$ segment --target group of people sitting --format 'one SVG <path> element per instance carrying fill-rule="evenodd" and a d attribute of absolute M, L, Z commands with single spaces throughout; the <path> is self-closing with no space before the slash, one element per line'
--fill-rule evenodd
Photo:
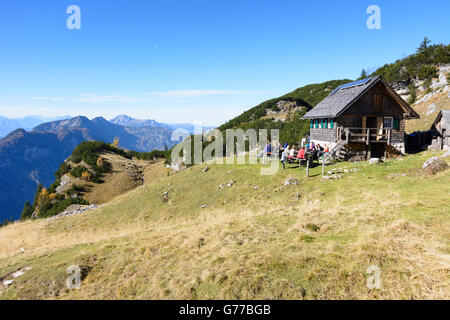
<path fill-rule="evenodd" d="M 312 159 L 318 159 L 322 156 L 330 152 L 329 148 L 326 144 L 323 148 L 320 144 L 316 145 L 313 141 L 304 147 L 300 147 L 297 151 L 296 146 L 292 146 L 285 144 L 285 146 L 280 148 L 280 156 L 283 167 L 284 170 L 286 162 L 293 163 L 291 162 L 297 161 L 301 162 L 306 159 L 307 155 L 311 156 Z"/>

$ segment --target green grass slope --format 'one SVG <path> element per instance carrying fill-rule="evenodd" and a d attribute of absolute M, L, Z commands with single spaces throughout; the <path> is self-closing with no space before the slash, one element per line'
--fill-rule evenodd
<path fill-rule="evenodd" d="M 263 128 L 268 130 L 275 129 L 280 129 L 280 141 L 292 144 L 298 144 L 303 136 L 309 133 L 309 122 L 301 118 L 305 113 L 316 105 L 323 99 L 333 90 L 340 85 L 352 81 L 347 79 L 342 80 L 333 80 L 318 84 L 312 84 L 297 89 L 283 96 L 266 101 L 246 111 L 242 114 L 219 127 L 219 130 L 241 128 L 245 130 L 252 128 L 258 130 Z M 299 111 L 289 115 L 286 121 L 278 121 L 278 119 L 267 117 L 267 110 L 278 111 L 277 104 L 280 100 L 295 102 L 299 105 L 304 107 L 303 111 Z"/>
<path fill-rule="evenodd" d="M 450 171 L 431 176 L 421 174 L 421 164 L 435 153 L 425 152 L 378 165 L 341 163 L 329 167 L 341 172 L 342 179 L 320 180 L 321 167 L 311 169 L 310 178 L 305 178 L 305 168 L 289 168 L 271 176 L 260 175 L 261 165 L 210 165 L 210 170 L 204 173 L 201 166 L 195 166 L 127 193 L 88 213 L 54 220 L 45 219 L 17 223 L 0 228 L 0 278 L 5 278 L 19 268 L 30 268 L 8 287 L 0 287 L 0 299 L 326 299 L 416 299 L 449 298 L 450 242 L 450 224 L 449 215 Z M 66 289 L 67 267 L 78 264 L 82 270 L 82 281 L 80 290 Z M 381 268 L 381 290 L 368 290 L 366 270 L 371 264 Z M 298 185 L 285 186 L 283 182 L 289 177 L 298 178 Z M 232 187 L 218 188 L 231 180 L 236 181 Z M 163 201 L 163 193 L 169 192 L 168 201 Z"/>

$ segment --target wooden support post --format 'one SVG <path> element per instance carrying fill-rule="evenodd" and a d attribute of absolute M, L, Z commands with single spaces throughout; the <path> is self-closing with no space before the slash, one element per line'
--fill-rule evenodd
<path fill-rule="evenodd" d="M 310 161 L 308 158 L 307 162 L 306 173 L 306 177 L 309 177 L 309 167 Z"/>
<path fill-rule="evenodd" d="M 386 144 L 390 145 L 391 137 L 391 129 L 388 129 L 388 143 Z"/>
<path fill-rule="evenodd" d="M 346 136 L 346 144 L 348 144 L 349 140 L 350 131 L 349 128 L 345 128 Z"/>
<path fill-rule="evenodd" d="M 325 157 L 323 157 L 322 162 L 322 179 L 324 175 L 325 163 Z"/>
<path fill-rule="evenodd" d="M 370 129 L 367 129 L 367 141 L 366 142 L 368 146 L 370 142 Z"/>

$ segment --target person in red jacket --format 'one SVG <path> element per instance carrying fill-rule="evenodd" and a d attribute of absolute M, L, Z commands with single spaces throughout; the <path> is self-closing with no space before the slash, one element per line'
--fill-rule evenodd
<path fill-rule="evenodd" d="M 297 157 L 299 159 L 305 159 L 305 149 L 302 147 L 299 151 Z"/>

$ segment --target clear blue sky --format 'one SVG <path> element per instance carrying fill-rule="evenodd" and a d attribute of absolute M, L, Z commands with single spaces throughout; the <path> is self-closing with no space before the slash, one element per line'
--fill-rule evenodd
<path fill-rule="evenodd" d="M 427 35 L 434 43 L 449 43 L 450 25 L 450 1 L 446 0 L 335 0 L 331 1 L 319 0 L 185 0 L 181 1 L 93 0 L 2 0 L 0 6 L 0 115 L 15 117 L 31 114 L 50 116 L 69 115 L 103 116 L 109 118 L 123 113 L 140 118 L 151 118 L 166 122 L 199 122 L 210 125 L 216 125 L 267 99 L 281 95 L 303 85 L 334 79 L 358 77 L 362 68 L 373 69 L 414 52 L 420 41 Z M 81 8 L 81 30 L 69 30 L 66 26 L 66 8 L 73 3 Z M 370 30 L 366 27 L 367 7 L 373 3 L 381 8 L 381 30 Z"/>

